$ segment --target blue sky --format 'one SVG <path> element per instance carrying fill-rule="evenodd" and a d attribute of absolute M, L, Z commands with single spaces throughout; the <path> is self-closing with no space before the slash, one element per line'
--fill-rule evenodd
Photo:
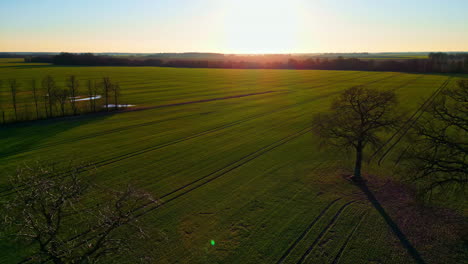
<path fill-rule="evenodd" d="M 71 1 L 47 0 L 0 0 L 0 51 L 58 51 L 81 52 L 184 52 L 188 51 L 238 53 L 289 53 L 322 52 L 459 51 L 468 51 L 468 0 L 340 0 L 231 0 L 75 0 Z"/>

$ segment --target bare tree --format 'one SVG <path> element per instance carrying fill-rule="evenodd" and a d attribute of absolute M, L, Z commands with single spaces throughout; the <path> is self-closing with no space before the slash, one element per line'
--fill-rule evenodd
<path fill-rule="evenodd" d="M 43 95 L 44 109 L 46 118 L 49 117 L 48 104 L 49 98 L 47 94 L 48 93 L 44 93 Z"/>
<path fill-rule="evenodd" d="M 19 86 L 19 85 L 16 79 L 10 79 L 9 82 L 10 89 L 11 93 L 12 101 L 13 109 L 14 107 L 15 120 L 18 120 L 17 107 L 17 94 Z"/>
<path fill-rule="evenodd" d="M 327 143 L 335 146 L 354 149 L 356 154 L 353 180 L 360 181 L 364 149 L 368 146 L 377 146 L 380 142 L 380 133 L 391 128 L 395 128 L 402 117 L 396 114 L 397 99 L 394 91 L 380 91 L 359 86 L 347 89 L 337 98 L 333 102 L 329 112 L 317 114 L 314 118 L 313 129 L 316 134 Z"/>
<path fill-rule="evenodd" d="M 468 161 L 467 157 L 468 151 L 468 80 L 462 80 L 457 83 L 457 87 L 444 90 L 429 106 L 413 128 L 413 132 L 410 143 L 402 159 L 405 166 L 409 171 L 408 174 L 412 180 L 420 186 L 423 193 L 431 192 L 436 189 L 443 190 L 464 190 L 468 181 Z"/>
<path fill-rule="evenodd" d="M 112 90 L 112 86 L 113 86 L 111 81 L 109 77 L 103 77 L 103 81 L 102 83 L 104 96 L 105 102 L 105 107 L 107 112 L 109 109 L 109 100 L 110 94 Z"/>
<path fill-rule="evenodd" d="M 39 119 L 39 115 L 38 98 L 36 83 L 36 81 L 34 78 L 31 83 L 33 93 L 33 97 L 35 105 L 36 115 L 36 119 Z"/>
<path fill-rule="evenodd" d="M 89 79 L 87 82 L 88 98 L 90 99 L 89 101 L 90 111 L 93 112 L 93 99 L 92 101 L 93 95 L 93 85 L 92 80 Z"/>
<path fill-rule="evenodd" d="M 97 91 L 97 87 L 96 82 L 91 81 L 93 80 L 88 80 L 87 86 L 88 90 L 88 97 L 90 98 L 89 102 L 90 106 L 90 111 L 92 112 L 96 112 L 96 103 Z"/>
<path fill-rule="evenodd" d="M 69 94 L 69 90 L 65 89 L 56 89 L 53 93 L 55 98 L 57 99 L 60 105 L 61 112 L 62 116 L 65 116 L 65 106 L 68 100 Z"/>
<path fill-rule="evenodd" d="M 5 124 L 5 113 L 3 107 L 1 95 L 2 94 L 3 82 L 4 81 L 0 80 L 0 109 L 2 117 L 2 124 Z"/>
<path fill-rule="evenodd" d="M 85 181 L 79 174 L 79 167 L 74 167 L 65 175 L 59 178 L 50 176 L 57 172 L 52 166 L 37 166 L 21 168 L 11 180 L 14 187 L 14 195 L 1 205 L 2 213 L 0 228 L 5 235 L 20 242 L 37 245 L 34 252 L 25 260 L 36 263 L 45 263 L 50 261 L 57 264 L 70 263 L 96 263 L 109 255 L 116 256 L 131 253 L 131 244 L 144 237 L 144 233 L 136 218 L 136 210 L 147 205 L 154 205 L 155 201 L 148 194 L 129 187 L 122 191 L 110 191 L 102 189 Z M 95 205 L 90 205 L 91 198 L 100 196 L 102 200 L 94 201 Z"/>
<path fill-rule="evenodd" d="M 119 100 L 118 100 L 120 96 L 120 85 L 117 83 L 116 82 L 113 86 L 114 99 L 114 103 L 115 109 L 118 109 L 119 105 Z"/>
<path fill-rule="evenodd" d="M 67 82 L 67 86 L 69 87 L 70 99 L 72 110 L 74 115 L 78 114 L 77 113 L 76 101 L 76 97 L 78 92 L 79 85 L 79 81 L 77 79 L 75 75 L 72 75 L 68 77 Z"/>
<path fill-rule="evenodd" d="M 54 92 L 55 94 L 56 85 L 55 81 L 52 76 L 48 75 L 42 81 L 42 86 L 45 90 L 45 96 L 46 102 L 44 103 L 48 104 L 48 116 L 53 116 L 53 112 L 52 109 L 54 105 L 55 101 Z"/>

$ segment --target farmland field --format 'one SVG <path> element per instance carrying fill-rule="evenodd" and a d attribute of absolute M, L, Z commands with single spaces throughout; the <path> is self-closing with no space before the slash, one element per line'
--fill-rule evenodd
<path fill-rule="evenodd" d="M 109 187 L 117 187 L 131 183 L 160 199 L 161 205 L 144 209 L 140 218 L 151 234 L 150 238 L 140 242 L 137 249 L 155 255 L 161 263 L 416 263 L 389 228 L 379 212 L 358 193 L 359 189 L 341 177 L 340 171 L 351 163 L 347 151 L 321 148 L 317 139 L 310 132 L 312 115 L 327 109 L 332 99 L 344 89 L 358 85 L 382 89 L 395 89 L 403 110 L 413 111 L 451 76 L 450 83 L 463 76 L 429 75 L 383 72 L 273 70 L 195 69 L 144 67 L 60 67 L 44 64 L 26 64 L 10 59 L 0 61 L 0 81 L 15 78 L 20 82 L 19 103 L 24 107 L 31 104 L 28 83 L 32 77 L 39 82 L 47 74 L 53 75 L 61 86 L 67 75 L 75 74 L 80 80 L 97 79 L 107 75 L 121 84 L 123 103 L 135 105 L 136 111 L 82 116 L 4 125 L 0 130 L 0 191 L 3 199 L 8 199 L 8 177 L 18 166 L 46 160 L 91 163 L 96 171 L 95 182 Z M 0 245 L 0 263 L 17 263 L 28 251 L 3 241 Z M 380 167 L 372 163 L 365 167 L 365 171 L 383 177 L 400 177 L 389 169 L 394 163 L 389 161 Z M 435 261 L 423 248 L 419 250 L 426 263 L 453 263 L 449 255 Z M 0 91 L 0 101 L 11 115 L 8 88 L 4 85 Z"/>

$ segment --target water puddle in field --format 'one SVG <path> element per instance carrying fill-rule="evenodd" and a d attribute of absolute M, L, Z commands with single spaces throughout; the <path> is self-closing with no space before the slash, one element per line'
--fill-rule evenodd
<path fill-rule="evenodd" d="M 96 100 L 102 98 L 102 96 L 101 95 L 97 95 L 95 96 L 83 98 L 79 97 L 81 96 L 74 97 L 70 97 L 70 99 L 75 99 L 75 102 L 79 101 L 83 101 Z"/>
<path fill-rule="evenodd" d="M 132 107 L 137 105 L 127 104 L 117 104 L 119 105 L 112 104 L 108 104 L 108 107 L 111 108 L 117 107 L 121 108 Z M 106 107 L 106 105 L 103 105 L 103 107 Z"/>
<path fill-rule="evenodd" d="M 69 97 L 70 101 L 71 100 L 73 99 L 76 102 L 83 101 L 87 101 L 100 99 L 103 97 L 100 95 L 95 95 L 97 96 L 85 97 L 81 96 Z M 111 108 L 124 108 L 133 107 L 137 105 L 129 104 L 116 104 L 118 105 L 112 104 L 108 104 L 108 107 Z M 102 107 L 106 107 L 106 105 L 102 105 Z"/>

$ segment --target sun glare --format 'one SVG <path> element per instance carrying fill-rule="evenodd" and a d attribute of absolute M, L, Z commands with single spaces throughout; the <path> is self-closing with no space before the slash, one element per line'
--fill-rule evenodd
<path fill-rule="evenodd" d="M 299 30 L 304 21 L 304 12 L 299 1 L 279 1 L 257 0 L 250 1 L 243 0 L 239 1 L 234 1 L 226 4 L 223 16 L 224 28 L 224 42 L 222 45 L 229 51 L 235 53 L 276 53 L 289 52 L 297 49 L 300 37 Z"/>

